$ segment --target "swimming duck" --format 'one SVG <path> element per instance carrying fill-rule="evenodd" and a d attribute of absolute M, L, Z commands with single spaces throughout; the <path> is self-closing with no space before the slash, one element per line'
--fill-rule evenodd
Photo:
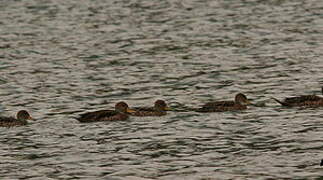
<path fill-rule="evenodd" d="M 125 113 L 129 112 L 129 113 L 134 111 L 130 109 L 129 109 L 128 105 L 124 102 L 118 102 L 115 106 L 115 110 L 103 110 L 91 112 L 89 112 L 79 115 L 81 116 L 76 119 L 80 122 L 85 123 L 91 122 L 106 121 L 126 120 L 127 120 L 129 116 Z"/>
<path fill-rule="evenodd" d="M 250 102 L 244 94 L 240 93 L 239 93 L 235 96 L 235 100 L 233 101 L 219 101 L 211 102 L 207 103 L 200 108 L 195 111 L 200 112 L 221 112 L 228 111 L 243 110 L 247 109 L 247 105 L 248 105 L 252 104 Z"/>
<path fill-rule="evenodd" d="M 154 107 L 139 107 L 131 108 L 135 111 L 129 114 L 133 116 L 162 116 L 167 114 L 166 111 L 171 109 L 167 106 L 167 105 L 165 101 L 161 100 L 156 100 L 154 104 Z"/>
<path fill-rule="evenodd" d="M 273 97 L 271 98 L 273 99 L 277 102 L 281 104 L 282 106 L 291 107 L 318 107 L 323 106 L 323 98 L 315 95 L 300 95 L 302 96 L 290 97 L 286 98 L 282 101 L 279 100 Z M 323 95 L 323 86 L 321 89 Z"/>
<path fill-rule="evenodd" d="M 21 110 L 17 113 L 16 117 L 18 118 L 10 117 L 0 117 L 0 126 L 3 127 L 7 127 L 20 126 L 27 125 L 27 120 L 33 120 L 33 119 L 30 115 L 26 110 Z"/>

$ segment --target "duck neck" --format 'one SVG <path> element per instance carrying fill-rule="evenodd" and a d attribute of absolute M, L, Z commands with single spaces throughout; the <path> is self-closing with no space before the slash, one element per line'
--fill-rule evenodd
<path fill-rule="evenodd" d="M 16 119 L 22 124 L 27 124 L 28 123 L 26 119 Z"/>
<path fill-rule="evenodd" d="M 162 107 L 155 107 L 155 111 L 160 112 L 164 112 L 166 110 Z"/>

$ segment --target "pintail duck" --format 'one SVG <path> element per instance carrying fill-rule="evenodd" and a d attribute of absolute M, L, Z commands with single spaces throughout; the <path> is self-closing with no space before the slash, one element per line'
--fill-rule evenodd
<path fill-rule="evenodd" d="M 165 101 L 161 100 L 156 100 L 154 104 L 154 107 L 139 107 L 131 108 L 135 111 L 129 114 L 133 116 L 162 116 L 167 114 L 166 111 L 171 109 L 167 106 L 167 105 Z"/>
<path fill-rule="evenodd" d="M 235 101 L 219 101 L 211 102 L 207 103 L 200 108 L 195 111 L 200 112 L 221 112 L 228 111 L 243 110 L 247 109 L 247 105 L 248 105 L 252 104 L 250 102 L 244 94 L 240 93 L 238 93 L 235 97 Z"/>
<path fill-rule="evenodd" d="M 30 115 L 26 110 L 21 110 L 17 113 L 16 117 L 18 118 L 10 117 L 0 117 L 0 125 L 1 127 L 5 127 L 22 126 L 27 125 L 27 120 L 33 120 L 33 119 Z"/>
<path fill-rule="evenodd" d="M 129 116 L 126 114 L 134 111 L 132 110 L 131 110 L 125 102 L 118 102 L 115 106 L 115 110 L 103 110 L 91 112 L 86 112 L 88 113 L 81 114 L 79 118 L 77 118 L 78 121 L 84 123 L 94 122 L 103 121 L 110 121 L 127 120 Z"/>
<path fill-rule="evenodd" d="M 319 107 L 323 106 L 323 98 L 315 95 L 303 95 L 299 96 L 285 98 L 283 101 L 281 101 L 273 97 L 271 98 L 273 99 L 277 102 L 281 104 L 282 106 L 291 107 Z M 323 86 L 321 89 L 323 95 Z"/>

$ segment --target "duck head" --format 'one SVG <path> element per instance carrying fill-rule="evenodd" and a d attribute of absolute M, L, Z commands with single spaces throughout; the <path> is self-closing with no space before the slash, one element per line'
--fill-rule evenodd
<path fill-rule="evenodd" d="M 135 111 L 129 108 L 128 104 L 122 101 L 120 102 L 118 102 L 115 106 L 115 110 L 118 112 L 126 113 L 126 112 L 130 113 L 135 112 Z"/>
<path fill-rule="evenodd" d="M 17 114 L 17 119 L 20 120 L 25 120 L 23 121 L 30 120 L 34 120 L 26 110 L 20 110 Z"/>
<path fill-rule="evenodd" d="M 172 109 L 168 107 L 165 101 L 161 100 L 156 100 L 158 101 L 155 101 L 154 107 L 158 110 L 167 111 L 167 110 L 171 110 Z"/>
<path fill-rule="evenodd" d="M 236 102 L 242 105 L 250 105 L 251 103 L 244 94 L 240 93 L 236 95 L 235 98 L 235 102 Z"/>

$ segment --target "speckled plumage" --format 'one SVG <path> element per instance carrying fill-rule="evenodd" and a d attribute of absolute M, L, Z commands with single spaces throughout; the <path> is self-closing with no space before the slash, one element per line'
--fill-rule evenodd
<path fill-rule="evenodd" d="M 23 110 L 22 110 L 17 113 L 17 118 L 11 117 L 0 117 L 0 127 L 8 127 L 19 126 L 23 126 L 28 124 L 27 120 L 32 120 L 32 118 L 27 111 Z"/>
<path fill-rule="evenodd" d="M 84 123 L 96 122 L 103 121 L 114 121 L 127 120 L 129 116 L 125 113 L 127 112 L 131 112 L 131 111 L 128 106 L 125 102 L 120 102 L 115 105 L 115 110 L 103 110 L 91 112 L 89 112 L 79 115 L 81 116 L 77 118 L 78 121 Z"/>
<path fill-rule="evenodd" d="M 230 111 L 243 110 L 247 109 L 247 105 L 251 103 L 249 101 L 247 98 L 244 94 L 240 93 L 236 95 L 235 100 L 236 101 L 219 101 L 211 102 L 207 103 L 200 108 L 195 111 L 199 112 L 219 112 Z"/>
<path fill-rule="evenodd" d="M 300 96 L 290 97 L 286 98 L 282 101 L 281 101 L 277 99 L 272 97 L 275 101 L 279 103 L 283 106 L 290 107 L 319 107 L 323 106 L 323 98 L 315 95 L 302 95 Z M 323 94 L 323 86 L 321 89 Z"/>
<path fill-rule="evenodd" d="M 166 103 L 166 102 L 162 100 L 158 100 L 154 102 L 154 107 L 137 107 L 131 108 L 135 111 L 131 113 L 128 113 L 133 116 L 163 116 L 167 114 L 167 112 L 165 111 L 169 110 L 169 108 Z"/>

